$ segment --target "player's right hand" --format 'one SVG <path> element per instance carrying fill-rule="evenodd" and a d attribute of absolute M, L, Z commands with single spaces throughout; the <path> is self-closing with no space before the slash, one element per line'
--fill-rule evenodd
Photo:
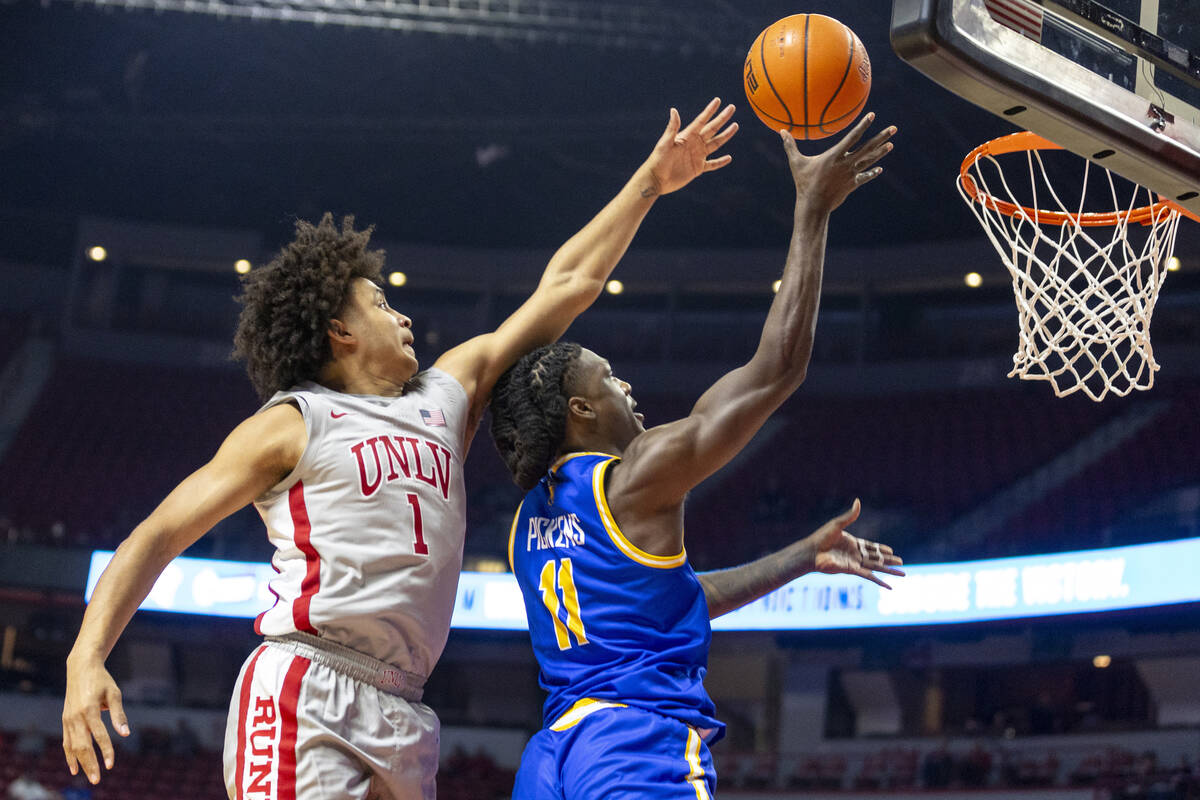
<path fill-rule="evenodd" d="M 807 157 L 799 152 L 794 137 L 785 129 L 780 131 L 797 191 L 797 202 L 827 214 L 838 207 L 853 190 L 875 178 L 883 171 L 876 165 L 893 147 L 889 140 L 897 130 L 895 125 L 884 129 L 857 150 L 853 149 L 875 118 L 874 113 L 868 113 L 841 140 L 821 154 Z"/>
<path fill-rule="evenodd" d="M 67 685 L 62 719 L 63 725 L 63 749 L 69 771 L 75 776 L 81 767 L 91 784 L 99 783 L 101 773 L 94 745 L 98 745 L 106 769 L 112 769 L 114 762 L 114 750 L 111 738 L 101 716 L 101 711 L 108 710 L 113 727 L 121 736 L 128 736 L 130 732 L 122 703 L 121 692 L 116 683 L 100 661 L 80 664 L 67 661 Z"/>
<path fill-rule="evenodd" d="M 731 162 L 732 155 L 714 156 L 715 152 L 725 145 L 737 132 L 739 125 L 730 121 L 735 110 L 732 104 L 721 107 L 720 98 L 714 98 L 687 126 L 682 128 L 678 110 L 671 108 L 668 124 L 646 163 L 653 177 L 656 193 L 660 195 L 671 193 L 685 186 L 701 174 L 723 168 Z"/>

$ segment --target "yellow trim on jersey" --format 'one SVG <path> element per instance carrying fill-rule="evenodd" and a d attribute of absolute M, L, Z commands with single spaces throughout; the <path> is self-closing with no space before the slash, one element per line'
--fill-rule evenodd
<path fill-rule="evenodd" d="M 552 473 L 561 468 L 561 466 L 571 459 L 582 456 L 601 456 L 609 458 L 619 458 L 610 453 L 595 451 L 575 451 L 562 456 L 552 464 L 548 471 Z"/>
<path fill-rule="evenodd" d="M 514 515 L 512 524 L 510 530 L 510 535 L 508 545 L 508 561 L 510 569 L 515 575 L 514 552 L 515 532 L 520 515 L 524 500 L 522 499 Z"/>
<path fill-rule="evenodd" d="M 685 751 L 685 756 L 690 768 L 687 780 L 693 787 L 699 800 L 711 800 L 704 777 L 704 770 L 700 762 L 699 754 L 701 738 L 696 730 L 688 725 L 688 738 Z"/>
<path fill-rule="evenodd" d="M 626 708 L 627 704 L 617 702 L 597 700 L 592 698 L 583 698 L 574 704 L 548 727 L 552 731 L 560 732 L 568 729 L 579 723 L 584 718 L 594 712 L 606 708 Z"/>
<path fill-rule="evenodd" d="M 604 489 L 604 477 L 610 465 L 619 461 L 619 457 L 611 456 L 609 460 L 597 466 L 593 473 L 593 492 L 604 526 L 615 545 L 627 556 L 639 564 L 651 567 L 665 569 L 677 568 L 687 563 L 686 549 L 673 556 L 658 556 L 643 551 L 627 539 L 619 528 L 608 505 Z"/>
<path fill-rule="evenodd" d="M 563 455 L 550 466 L 548 472 L 552 475 L 568 461 L 574 458 L 582 456 L 591 456 L 616 457 L 611 454 L 597 451 L 577 451 Z M 555 482 L 551 480 L 548 484 L 549 503 L 553 506 L 554 500 Z"/>

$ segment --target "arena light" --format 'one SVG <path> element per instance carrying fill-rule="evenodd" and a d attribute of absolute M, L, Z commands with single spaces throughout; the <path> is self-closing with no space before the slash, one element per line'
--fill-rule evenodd
<path fill-rule="evenodd" d="M 1112 661 L 1111 656 L 1105 654 L 1095 655 L 1092 661 L 1094 668 L 1103 669 L 1109 667 Z"/>
<path fill-rule="evenodd" d="M 772 293 L 777 294 L 781 287 L 781 279 L 778 279 L 773 282 L 772 287 Z"/>
<path fill-rule="evenodd" d="M 1175 272 L 1181 270 L 1181 262 L 1178 256 L 1172 255 L 1167 261 L 1166 267 L 1168 271 Z"/>
<path fill-rule="evenodd" d="M 887 577 L 891 591 L 852 576 L 815 574 L 798 579 L 746 606 L 713 621 L 713 630 L 806 630 L 909 626 L 1045 617 L 1200 602 L 1200 583 L 1193 578 L 1200 570 L 1200 537 L 1152 544 L 1012 558 L 905 566 L 906 577 Z M 249 618 L 255 617 L 275 601 L 267 584 L 277 575 L 270 564 L 179 557 L 169 564 L 141 606 L 143 610 Z M 511 573 L 464 571 L 461 575 L 451 624 L 456 628 L 525 630 L 526 619 L 521 591 Z M 112 551 L 95 551 L 92 556 L 84 600 L 89 599 L 103 569 L 112 558 Z"/>
<path fill-rule="evenodd" d="M 621 281 L 614 279 L 608 281 L 605 286 L 605 290 L 610 294 L 617 295 L 621 294 L 624 290 L 624 286 Z"/>
<path fill-rule="evenodd" d="M 235 263 L 234 268 L 237 273 L 243 275 L 249 273 L 251 270 L 252 266 L 250 261 L 246 259 L 238 259 Z"/>
<path fill-rule="evenodd" d="M 973 288 L 979 287 L 982 283 L 982 276 L 977 272 L 969 272 L 964 277 L 964 281 L 967 286 Z"/>
<path fill-rule="evenodd" d="M 404 286 L 407 282 L 407 277 L 405 273 L 400 271 L 393 271 L 388 274 L 388 282 L 390 286 L 397 287 Z"/>
<path fill-rule="evenodd" d="M 105 248 L 97 245 L 89 248 L 87 252 L 88 258 L 96 262 L 101 262 L 107 259 L 107 252 Z"/>

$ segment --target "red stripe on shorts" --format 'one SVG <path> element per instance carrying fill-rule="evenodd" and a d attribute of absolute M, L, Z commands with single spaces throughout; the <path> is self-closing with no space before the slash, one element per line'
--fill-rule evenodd
<path fill-rule="evenodd" d="M 250 662 L 242 681 L 239 704 L 238 729 L 235 784 L 236 788 L 236 800 L 243 800 L 243 778 L 245 769 L 246 729 L 253 677 L 256 663 L 258 659 L 267 648 L 261 645 Z"/>
<path fill-rule="evenodd" d="M 296 781 L 297 705 L 302 682 L 310 663 L 308 659 L 297 656 L 294 657 L 285 677 L 279 703 L 281 734 L 279 746 L 278 785 L 277 800 L 296 800 Z"/>
<path fill-rule="evenodd" d="M 306 562 L 306 573 L 301 585 L 301 594 L 293 603 L 293 620 L 297 630 L 316 635 L 317 631 L 311 624 L 309 614 L 312 597 L 320 590 L 320 557 L 311 543 L 311 526 L 305 503 L 303 481 L 298 481 L 289 491 L 289 506 L 294 526 L 294 540 L 297 547 L 304 553 Z"/>

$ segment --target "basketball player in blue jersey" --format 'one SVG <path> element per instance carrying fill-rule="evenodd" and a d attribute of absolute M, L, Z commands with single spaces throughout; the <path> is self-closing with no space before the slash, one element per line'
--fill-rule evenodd
<path fill-rule="evenodd" d="M 844 531 L 859 516 L 860 502 L 810 536 L 778 552 L 741 567 L 697 575 L 687 564 L 683 534 L 683 506 L 687 492 L 731 459 L 803 380 L 809 362 L 821 288 L 825 242 L 829 215 L 852 191 L 881 173 L 876 164 L 891 148 L 889 127 L 855 151 L 874 115 L 868 115 L 839 143 L 816 158 L 800 155 L 791 136 L 781 132 L 796 191 L 793 234 L 782 279 L 753 358 L 706 390 L 688 417 L 646 431 L 627 383 L 615 377 L 607 360 L 573 343 L 558 343 L 529 352 L 497 382 L 492 401 L 492 437 L 517 483 L 528 492 L 515 517 L 510 537 L 510 562 L 523 594 L 532 642 L 548 697 L 544 709 L 545 725 L 526 747 L 513 791 L 516 800 L 583 800 L 587 798 L 709 798 L 716 780 L 708 745 L 724 733 L 703 683 L 711 634 L 709 621 L 811 571 L 854 574 L 887 586 L 875 573 L 900 575 L 901 560 L 887 546 L 861 540 Z"/>
<path fill-rule="evenodd" d="M 411 320 L 390 307 L 381 288 L 382 253 L 368 249 L 369 231 L 356 231 L 348 218 L 340 231 L 328 214 L 318 225 L 298 223 L 296 238 L 267 265 L 248 275 L 235 345 L 265 406 L 232 431 L 211 460 L 181 482 L 120 546 L 96 587 L 68 661 L 62 742 L 69 770 L 99 782 L 98 745 L 105 767 L 113 767 L 113 746 L 100 712 L 106 709 L 120 735 L 130 735 L 119 689 L 103 664 L 121 633 L 168 563 L 224 517 L 253 501 L 276 548 L 271 589 L 277 602 L 254 623 L 264 642 L 246 658 L 230 705 L 224 757 L 227 792 L 235 800 L 405 800 L 434 797 L 439 721 L 421 700 L 423 684 L 446 644 L 462 557 L 466 514 L 462 463 L 496 380 L 523 352 L 554 341 L 597 296 L 655 200 L 730 162 L 730 155 L 714 155 L 736 132 L 732 108 L 715 99 L 685 127 L 675 109 L 651 153 L 613 200 L 553 255 L 533 295 L 493 332 L 472 338 L 442 354 L 430 368 L 419 372 Z"/>

